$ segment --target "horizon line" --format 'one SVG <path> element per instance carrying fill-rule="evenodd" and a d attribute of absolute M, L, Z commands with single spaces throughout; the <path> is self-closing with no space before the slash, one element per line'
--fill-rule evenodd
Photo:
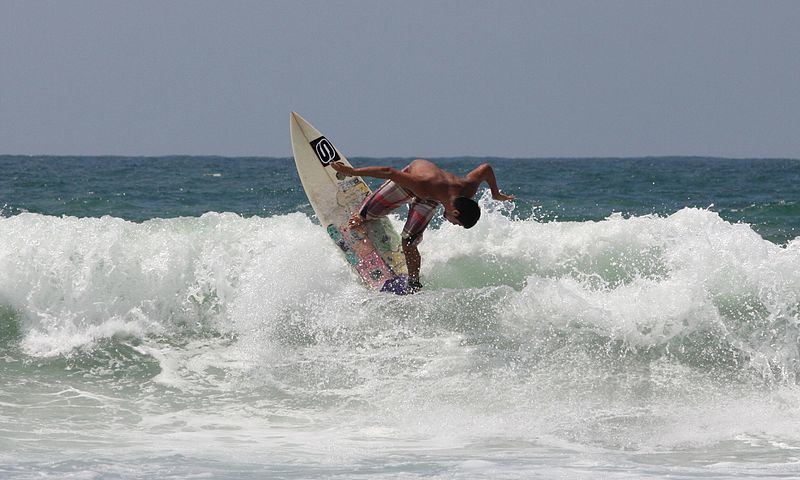
<path fill-rule="evenodd" d="M 714 155 L 638 155 L 563 156 L 518 156 L 474 155 L 469 155 L 435 156 L 413 156 L 391 155 L 374 156 L 370 155 L 351 155 L 346 157 L 350 159 L 411 160 L 421 158 L 432 160 L 474 159 L 495 160 L 584 160 L 588 159 L 601 160 L 686 159 L 725 160 L 783 160 L 800 161 L 800 157 L 774 156 L 738 156 L 734 157 Z M 218 158 L 241 159 L 267 159 L 290 160 L 294 156 L 258 155 L 232 155 L 210 154 L 165 154 L 143 155 L 109 154 L 15 154 L 1 153 L 0 158 L 17 157 L 25 157 L 34 158 L 38 157 L 53 158 L 108 158 L 127 159 L 138 158 L 162 159 L 171 158 Z"/>

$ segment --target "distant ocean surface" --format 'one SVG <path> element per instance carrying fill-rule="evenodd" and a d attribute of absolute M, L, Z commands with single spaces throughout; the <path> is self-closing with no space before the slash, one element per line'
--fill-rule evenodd
<path fill-rule="evenodd" d="M 564 159 L 447 158 L 435 162 L 460 175 L 488 160 L 494 166 L 501 190 L 517 195 L 517 202 L 496 202 L 480 191 L 483 219 L 470 231 L 436 219 L 421 243 L 423 292 L 405 298 L 366 290 L 316 221 L 290 158 L 0 156 L 0 479 L 213 479 L 404 478 L 484 479 L 800 478 L 800 160 L 689 158 Z M 404 165 L 409 159 L 352 158 L 353 165 Z M 401 227 L 405 208 L 393 220 Z"/>

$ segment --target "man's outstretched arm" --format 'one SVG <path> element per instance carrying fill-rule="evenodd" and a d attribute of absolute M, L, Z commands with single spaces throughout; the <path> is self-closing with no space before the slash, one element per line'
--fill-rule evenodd
<path fill-rule="evenodd" d="M 349 166 L 339 162 L 334 162 L 329 165 L 336 171 L 349 176 L 365 176 L 384 179 L 394 179 L 391 177 L 396 176 L 396 174 L 400 172 L 394 168 L 381 166 L 356 168 Z"/>
<path fill-rule="evenodd" d="M 381 166 L 355 168 L 339 162 L 334 162 L 329 165 L 336 171 L 349 176 L 364 176 L 383 179 L 388 179 L 393 181 L 402 187 L 414 190 L 417 183 L 412 176 L 406 172 L 391 167 Z"/>
<path fill-rule="evenodd" d="M 484 163 L 472 171 L 467 176 L 471 181 L 475 182 L 475 186 L 476 192 L 478 187 L 482 182 L 486 182 L 489 186 L 492 194 L 493 199 L 502 201 L 513 200 L 516 196 L 503 194 L 499 189 L 497 185 L 497 181 L 491 165 L 487 163 Z"/>

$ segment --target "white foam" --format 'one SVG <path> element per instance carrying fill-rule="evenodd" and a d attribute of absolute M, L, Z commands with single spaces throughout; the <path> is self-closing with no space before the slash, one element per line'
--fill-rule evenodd
<path fill-rule="evenodd" d="M 421 248 L 425 262 L 423 272 L 437 280 L 437 271 L 479 277 L 485 272 L 470 270 L 475 265 L 485 265 L 487 270 L 498 269 L 493 276 L 513 278 L 520 272 L 519 293 L 503 308 L 506 319 L 520 326 L 547 323 L 563 328 L 580 327 L 592 329 L 603 335 L 622 340 L 633 346 L 665 344 L 675 337 L 688 335 L 700 329 L 718 332 L 755 356 L 764 353 L 787 361 L 798 358 L 795 338 L 800 320 L 797 309 L 800 302 L 800 254 L 796 239 L 784 248 L 764 240 L 747 225 L 726 223 L 714 212 L 696 209 L 685 209 L 667 217 L 650 216 L 626 218 L 616 214 L 600 222 L 541 223 L 534 221 L 509 221 L 503 216 L 490 214 L 470 231 L 447 224 L 427 237 L 428 243 Z M 776 328 L 786 330 L 787 336 L 761 342 L 750 330 L 773 333 Z M 448 265 L 469 265 L 460 273 Z"/>
<path fill-rule="evenodd" d="M 118 335 L 146 336 L 210 330 L 239 336 L 257 351 L 268 336 L 296 322 L 335 327 L 361 315 L 353 303 L 373 296 L 362 288 L 322 229 L 303 214 L 245 218 L 232 214 L 209 213 L 198 218 L 155 219 L 138 224 L 115 218 L 61 218 L 28 213 L 0 219 L 0 302 L 17 310 L 23 320 L 23 346 L 29 355 L 57 355 L 102 338 Z M 800 240 L 781 247 L 761 238 L 746 225 L 725 223 L 715 212 L 687 208 L 667 217 L 649 216 L 626 218 L 618 214 L 598 222 L 562 222 L 512 221 L 499 205 L 483 198 L 484 218 L 470 231 L 446 223 L 427 232 L 421 248 L 428 295 L 445 288 L 479 289 L 493 285 L 508 285 L 516 291 L 492 308 L 504 322 L 522 330 L 548 324 L 562 329 L 581 328 L 624 342 L 632 347 L 662 345 L 698 331 L 716 332 L 766 368 L 790 368 L 797 360 L 798 306 L 800 302 Z M 376 297 L 381 304 L 398 299 L 383 295 Z"/>
<path fill-rule="evenodd" d="M 55 355 L 100 338 L 117 334 L 134 335 L 160 334 L 183 329 L 228 328 L 229 312 L 243 291 L 254 290 L 262 297 L 272 296 L 276 290 L 265 278 L 286 285 L 284 281 L 305 282 L 306 276 L 292 274 L 304 265 L 308 274 L 315 262 L 305 260 L 315 255 L 297 247 L 321 246 L 329 257 L 334 247 L 326 245 L 323 233 L 303 214 L 246 219 L 236 215 L 211 213 L 198 218 L 156 219 L 139 224 L 111 217 L 95 218 L 53 217 L 26 213 L 0 220 L 0 302 L 18 310 L 24 322 L 23 346 L 30 355 Z M 316 236 L 314 241 L 303 239 Z"/>

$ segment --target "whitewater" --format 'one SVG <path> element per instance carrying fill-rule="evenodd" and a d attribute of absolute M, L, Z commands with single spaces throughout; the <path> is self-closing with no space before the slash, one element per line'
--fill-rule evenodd
<path fill-rule="evenodd" d="M 793 478 L 800 476 L 800 237 L 778 243 L 764 238 L 749 224 L 723 218 L 714 208 L 683 207 L 669 213 L 637 214 L 610 213 L 600 219 L 556 220 L 535 209 L 522 213 L 510 203 L 495 202 L 483 191 L 481 221 L 470 231 L 444 222 L 429 230 L 421 244 L 423 292 L 405 298 L 365 289 L 308 210 L 249 216 L 228 212 L 135 221 L 114 216 L 74 216 L 20 211 L 0 216 L 0 475 L 9 479 L 70 478 Z"/>

